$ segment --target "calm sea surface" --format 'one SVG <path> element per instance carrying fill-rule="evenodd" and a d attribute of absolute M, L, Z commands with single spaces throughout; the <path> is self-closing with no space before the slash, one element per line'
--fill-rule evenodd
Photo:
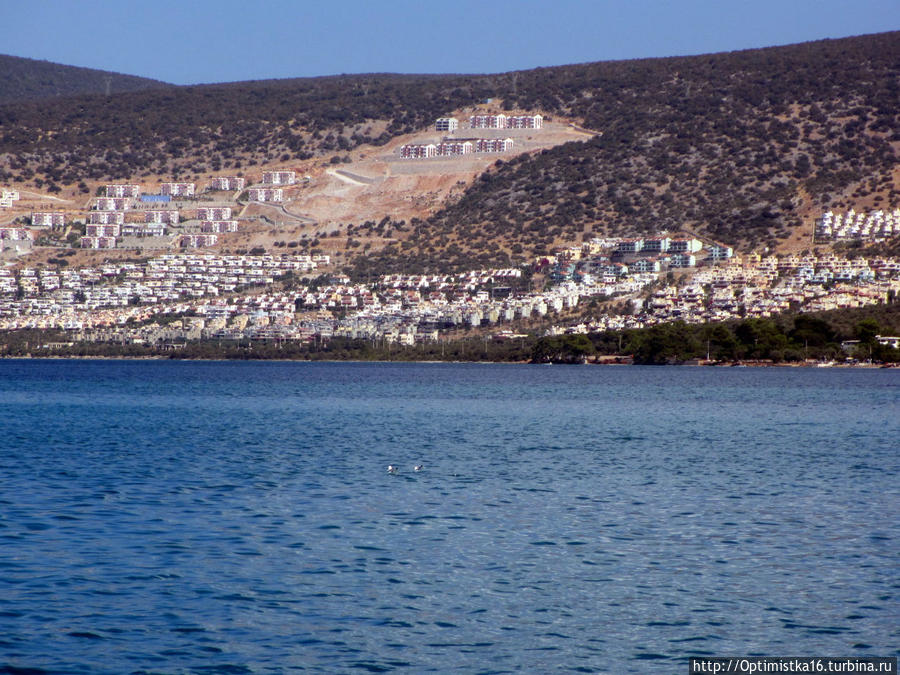
<path fill-rule="evenodd" d="M 687 673 L 689 655 L 895 656 L 900 642 L 900 370 L 584 367 L 485 365 L 62 361 L 0 361 L 0 672 L 55 673 L 508 672 Z"/>

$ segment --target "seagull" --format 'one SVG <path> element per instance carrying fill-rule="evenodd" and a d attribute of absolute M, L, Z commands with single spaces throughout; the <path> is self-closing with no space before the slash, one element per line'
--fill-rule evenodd
<path fill-rule="evenodd" d="M 418 472 L 424 469 L 424 466 L 420 464 L 414 466 L 414 471 Z"/>
<path fill-rule="evenodd" d="M 389 465 L 386 471 L 390 474 L 395 474 L 397 471 L 397 467 L 393 465 Z"/>

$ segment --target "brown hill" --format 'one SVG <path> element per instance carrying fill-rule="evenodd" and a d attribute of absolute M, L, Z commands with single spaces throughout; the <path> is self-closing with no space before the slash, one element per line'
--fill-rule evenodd
<path fill-rule="evenodd" d="M 316 222 L 269 214 L 274 225 L 267 240 L 339 247 L 356 260 L 358 272 L 497 264 L 528 258 L 558 243 L 596 235 L 687 229 L 743 249 L 798 245 L 822 209 L 897 207 L 900 82 L 900 32 L 724 54 L 587 64 L 485 76 L 365 75 L 177 88 L 100 97 L 80 97 L 0 107 L 0 179 L 33 189 L 88 194 L 98 181 L 163 177 L 196 179 L 223 172 L 257 175 L 263 166 L 289 166 L 314 176 L 307 192 L 298 191 L 288 208 Z M 435 118 L 455 110 L 464 115 L 490 97 L 494 109 L 540 111 L 558 121 L 571 121 L 603 135 L 573 134 L 573 142 L 545 144 L 508 160 L 446 167 L 435 161 L 423 176 L 378 157 L 410 134 L 425 134 Z"/>

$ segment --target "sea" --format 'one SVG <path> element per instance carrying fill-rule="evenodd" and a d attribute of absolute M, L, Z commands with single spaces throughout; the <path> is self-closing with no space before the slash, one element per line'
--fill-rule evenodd
<path fill-rule="evenodd" d="M 690 656 L 898 656 L 900 640 L 900 369 L 744 368 L 392 363 L 219 362 L 35 359 L 0 362 L 0 673 L 687 673 Z"/>

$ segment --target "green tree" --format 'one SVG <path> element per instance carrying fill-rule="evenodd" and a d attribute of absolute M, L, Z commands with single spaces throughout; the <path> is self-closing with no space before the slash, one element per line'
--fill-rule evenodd
<path fill-rule="evenodd" d="M 546 337 L 539 339 L 533 347 L 531 359 L 533 363 L 566 363 L 570 364 L 583 363 L 588 356 L 594 353 L 595 349 L 593 344 L 587 335 L 581 334 Z"/>
<path fill-rule="evenodd" d="M 682 362 L 691 358 L 696 358 L 705 353 L 705 345 L 701 346 L 694 328 L 682 321 L 657 325 L 635 334 L 632 344 L 635 363 L 659 365 Z"/>
<path fill-rule="evenodd" d="M 862 343 L 868 345 L 874 345 L 876 342 L 876 336 L 881 334 L 881 327 L 877 320 L 873 318 L 866 318 L 859 321 L 854 327 L 854 336 Z"/>
<path fill-rule="evenodd" d="M 775 322 L 770 319 L 750 319 L 739 323 L 735 330 L 735 335 L 740 343 L 740 355 L 751 358 L 780 360 L 785 356 L 785 351 L 790 345 L 787 337 Z"/>

